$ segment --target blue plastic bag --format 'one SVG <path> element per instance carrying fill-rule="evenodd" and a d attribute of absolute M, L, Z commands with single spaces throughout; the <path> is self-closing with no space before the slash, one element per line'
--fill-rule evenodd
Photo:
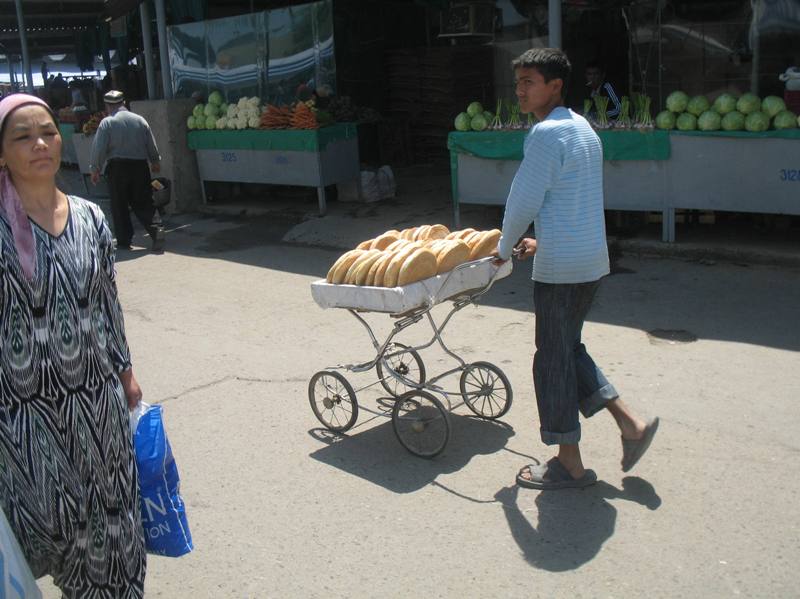
<path fill-rule="evenodd" d="M 193 545 L 185 510 L 185 505 L 180 495 L 180 481 L 177 468 L 162 420 L 162 409 L 160 405 L 151 406 L 140 404 L 139 408 L 131 413 L 131 425 L 139 476 L 141 507 L 147 553 L 171 557 L 178 557 L 192 551 Z"/>

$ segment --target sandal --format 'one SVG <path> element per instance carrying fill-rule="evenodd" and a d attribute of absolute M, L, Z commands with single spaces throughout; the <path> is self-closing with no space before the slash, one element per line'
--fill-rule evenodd
<path fill-rule="evenodd" d="M 656 417 L 647 424 L 641 439 L 629 440 L 622 438 L 623 454 L 621 464 L 623 472 L 628 472 L 635 465 L 648 449 L 659 426 L 659 418 Z"/>
<path fill-rule="evenodd" d="M 516 481 L 519 486 L 539 490 L 551 490 L 569 488 L 582 488 L 593 484 L 597 482 L 596 472 L 588 468 L 580 479 L 575 479 L 555 456 L 545 464 L 529 464 L 523 467 L 516 476 Z M 527 468 L 530 478 L 522 476 L 523 471 Z"/>

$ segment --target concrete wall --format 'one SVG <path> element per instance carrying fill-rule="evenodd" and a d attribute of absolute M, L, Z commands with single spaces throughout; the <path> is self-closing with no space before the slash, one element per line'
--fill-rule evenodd
<path fill-rule="evenodd" d="M 187 145 L 187 135 L 186 120 L 195 104 L 190 98 L 170 100 L 137 101 L 131 103 L 131 110 L 143 116 L 148 122 L 152 130 L 162 158 L 160 175 L 169 179 L 171 184 L 171 201 L 169 207 L 169 211 L 191 211 L 202 205 L 202 196 L 195 154 Z"/>

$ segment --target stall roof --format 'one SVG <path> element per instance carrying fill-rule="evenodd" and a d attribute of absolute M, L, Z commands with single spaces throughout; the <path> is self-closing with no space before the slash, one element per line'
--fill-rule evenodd
<path fill-rule="evenodd" d="M 29 48 L 32 54 L 43 54 L 67 51 L 74 49 L 76 32 L 96 27 L 100 23 L 124 15 L 137 8 L 142 0 L 25 0 L 22 4 L 25 27 Z M 20 40 L 15 0 L 0 0 L 0 50 L 17 55 L 21 52 Z"/>

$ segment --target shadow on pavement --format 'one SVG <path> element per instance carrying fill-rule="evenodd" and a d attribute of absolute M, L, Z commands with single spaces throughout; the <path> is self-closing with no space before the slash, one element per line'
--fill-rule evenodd
<path fill-rule="evenodd" d="M 415 492 L 436 481 L 439 475 L 458 471 L 465 467 L 474 456 L 496 453 L 505 447 L 509 439 L 515 434 L 513 429 L 503 422 L 482 420 L 475 417 L 460 415 L 450 412 L 451 434 L 449 442 L 442 454 L 431 460 L 419 458 L 409 453 L 401 446 L 394 433 L 390 421 L 359 431 L 357 427 L 344 435 L 338 435 L 323 428 L 311 429 L 309 434 L 326 445 L 310 454 L 312 458 L 399 494 Z"/>
<path fill-rule="evenodd" d="M 584 489 L 571 489 L 539 493 L 535 501 L 537 507 L 538 523 L 534 525 L 518 505 L 519 493 L 532 492 L 515 485 L 503 488 L 494 497 L 501 503 L 512 535 L 528 563 L 535 568 L 555 572 L 562 572 L 576 569 L 592 560 L 600 551 L 603 545 L 614 533 L 618 510 L 607 500 L 618 499 L 632 501 L 653 510 L 660 508 L 661 500 L 650 483 L 638 477 L 625 477 L 622 482 L 622 490 L 602 481 Z"/>

